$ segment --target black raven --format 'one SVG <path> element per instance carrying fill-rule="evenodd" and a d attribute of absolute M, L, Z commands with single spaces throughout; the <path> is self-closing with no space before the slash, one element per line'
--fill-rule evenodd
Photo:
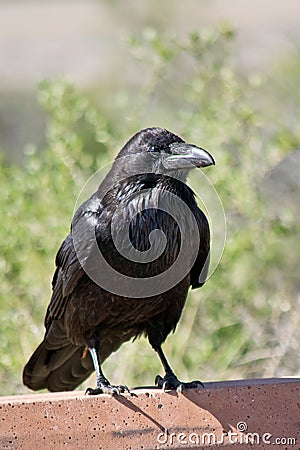
<path fill-rule="evenodd" d="M 199 381 L 184 383 L 178 380 L 167 361 L 161 346 L 170 332 L 175 330 L 183 309 L 189 287 L 196 288 L 202 286 L 206 278 L 209 264 L 210 232 L 207 219 L 196 203 L 193 192 L 185 183 L 189 171 L 194 167 L 204 167 L 214 164 L 214 159 L 206 150 L 186 142 L 178 136 L 164 129 L 154 127 L 141 130 L 128 141 L 116 157 L 111 169 L 94 194 L 78 208 L 73 218 L 70 233 L 63 242 L 56 256 L 56 270 L 52 281 L 53 292 L 46 314 L 44 339 L 35 351 L 24 368 L 23 383 L 34 391 L 45 388 L 51 391 L 73 390 L 95 370 L 97 383 L 96 389 L 87 389 L 88 394 L 110 393 L 117 394 L 128 389 L 125 385 L 112 386 L 103 373 L 101 365 L 106 358 L 126 341 L 144 334 L 159 357 L 165 370 L 165 376 L 156 376 L 156 384 L 163 389 L 180 389 L 201 386 Z"/>

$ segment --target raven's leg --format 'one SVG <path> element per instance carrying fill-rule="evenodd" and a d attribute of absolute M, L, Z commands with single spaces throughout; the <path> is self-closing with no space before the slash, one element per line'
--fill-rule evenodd
<path fill-rule="evenodd" d="M 154 348 L 158 355 L 161 361 L 165 371 L 165 375 L 163 378 L 159 375 L 156 376 L 155 381 L 156 385 L 161 388 L 165 391 L 167 389 L 171 389 L 176 390 L 180 392 L 184 389 L 197 388 L 202 388 L 203 384 L 200 381 L 184 382 L 179 381 L 170 366 L 162 350 L 161 346 L 156 347 L 158 348 Z"/>
<path fill-rule="evenodd" d="M 102 370 L 100 361 L 98 353 L 99 345 L 99 340 L 98 336 L 94 336 L 93 340 L 93 345 L 87 346 L 90 353 L 96 373 L 96 389 L 90 388 L 86 388 L 85 394 L 90 395 L 96 395 L 104 393 L 105 394 L 112 394 L 110 395 L 116 394 L 118 395 L 126 391 L 129 392 L 128 387 L 124 385 L 120 385 L 116 386 L 110 384 L 110 383 L 104 375 Z"/>

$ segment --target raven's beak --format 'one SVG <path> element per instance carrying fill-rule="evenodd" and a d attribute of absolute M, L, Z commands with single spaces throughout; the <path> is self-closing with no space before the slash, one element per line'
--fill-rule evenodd
<path fill-rule="evenodd" d="M 215 163 L 214 158 L 207 151 L 202 148 L 198 147 L 194 145 L 182 142 L 182 143 L 176 142 L 178 143 L 172 143 L 169 147 L 172 153 L 163 159 L 163 164 L 165 168 L 169 170 L 180 169 L 190 169 L 194 167 L 204 167 L 216 164 Z"/>

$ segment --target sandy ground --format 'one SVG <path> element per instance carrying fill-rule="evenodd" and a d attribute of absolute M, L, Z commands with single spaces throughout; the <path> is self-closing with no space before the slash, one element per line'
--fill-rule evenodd
<path fill-rule="evenodd" d="M 137 32 L 146 25 L 150 25 L 159 17 L 164 28 L 183 33 L 225 20 L 229 21 L 236 27 L 238 34 L 238 56 L 245 67 L 255 67 L 267 64 L 270 59 L 285 52 L 300 40 L 300 4 L 298 0 L 273 1 L 269 0 L 187 0 L 164 0 L 164 2 L 152 0 L 132 0 L 111 2 L 113 6 L 107 1 L 78 0 L 50 1 L 32 0 L 26 1 L 2 0 L 0 4 L 0 86 L 13 88 L 33 87 L 39 79 L 58 74 L 68 75 L 79 84 L 87 85 L 106 76 L 121 65 L 130 64 L 132 58 L 124 41 L 130 32 Z"/>

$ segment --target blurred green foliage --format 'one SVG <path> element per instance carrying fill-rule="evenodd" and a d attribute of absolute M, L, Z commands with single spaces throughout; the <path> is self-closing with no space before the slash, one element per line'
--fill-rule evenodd
<path fill-rule="evenodd" d="M 3 247 L 0 257 L 0 393 L 4 395 L 26 392 L 21 380 L 22 367 L 43 335 L 43 318 L 51 291 L 50 286 L 56 251 L 68 231 L 75 202 L 82 186 L 94 171 L 111 161 L 122 144 L 135 132 L 144 127 L 156 125 L 165 127 L 210 150 L 218 165 L 205 171 L 221 197 L 227 218 L 227 243 L 221 263 L 204 288 L 191 293 L 176 333 L 167 340 L 165 348 L 173 367 L 182 379 L 210 380 L 256 376 L 299 375 L 300 328 L 298 248 L 299 226 L 292 204 L 287 215 L 280 214 L 285 199 L 279 198 L 277 214 L 271 212 L 263 187 L 273 168 L 299 146 L 299 97 L 285 91 L 284 98 L 289 109 L 279 108 L 276 100 L 281 96 L 279 79 L 283 81 L 290 76 L 283 70 L 273 84 L 257 75 L 241 76 L 230 61 L 235 33 L 227 23 L 217 29 L 210 29 L 182 38 L 172 35 L 162 35 L 151 29 L 129 39 L 128 44 L 139 64 L 138 80 L 126 92 L 113 89 L 109 92 L 110 102 L 92 101 L 97 95 L 81 94 L 64 79 L 42 82 L 39 89 L 40 103 L 48 113 L 47 146 L 41 153 L 27 146 L 25 163 L 21 166 L 9 165 L 1 160 L 0 179 L 2 220 L 0 226 L 0 237 Z M 112 382 L 133 385 L 153 383 L 155 375 L 161 372 L 160 364 L 147 342 L 142 339 L 133 344 L 127 343 L 105 363 L 105 372 Z M 195 170 L 190 182 L 197 190 L 201 189 Z M 293 121 L 288 120 L 288 110 L 293 110 Z"/>

